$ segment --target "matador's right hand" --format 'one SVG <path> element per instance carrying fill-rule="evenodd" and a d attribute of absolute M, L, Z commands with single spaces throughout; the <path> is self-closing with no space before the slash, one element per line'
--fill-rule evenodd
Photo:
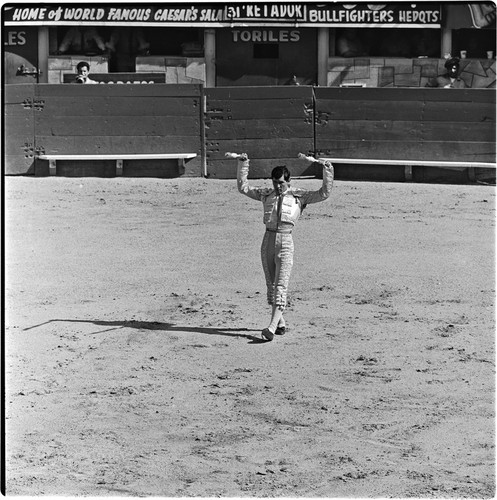
<path fill-rule="evenodd" d="M 240 153 L 242 154 L 227 152 L 225 153 L 225 157 L 233 159 L 238 159 L 242 161 L 246 161 L 248 159 L 248 155 L 245 153 Z"/>

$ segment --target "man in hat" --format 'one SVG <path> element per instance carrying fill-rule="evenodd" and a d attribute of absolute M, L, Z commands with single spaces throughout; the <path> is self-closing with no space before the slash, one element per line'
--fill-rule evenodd
<path fill-rule="evenodd" d="M 438 76 L 429 80 L 426 85 L 426 87 L 453 88 L 467 88 L 467 84 L 459 76 L 459 58 L 455 57 L 447 60 L 444 66 L 447 70 L 446 74 Z"/>

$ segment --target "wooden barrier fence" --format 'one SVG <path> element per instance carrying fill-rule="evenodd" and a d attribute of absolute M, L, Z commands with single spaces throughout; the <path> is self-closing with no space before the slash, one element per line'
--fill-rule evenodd
<path fill-rule="evenodd" d="M 6 174 L 33 173 L 37 175 L 49 175 L 48 161 L 35 160 L 37 155 L 87 155 L 187 153 L 196 153 L 197 157 L 186 164 L 184 172 L 178 172 L 178 161 L 171 160 L 124 161 L 123 176 L 142 176 L 173 177 L 181 175 L 192 176 L 202 176 L 203 143 L 202 138 L 203 90 L 201 85 L 167 85 L 163 84 L 135 85 L 60 85 L 40 84 L 36 85 L 17 85 L 6 92 L 6 135 L 9 146 L 6 157 Z M 87 162 L 61 161 L 58 167 L 58 175 L 75 176 L 115 176 L 115 160 L 95 160 Z M 24 143 L 34 144 L 27 155 L 23 153 L 26 149 Z"/>
<path fill-rule="evenodd" d="M 35 149 L 34 106 L 35 84 L 23 84 L 21 85 L 5 85 L 3 97 L 4 103 L 4 120 L 3 124 L 4 136 L 4 164 L 5 174 L 9 175 L 24 174 L 34 174 L 34 166 L 36 153 Z"/>
<path fill-rule="evenodd" d="M 234 161 L 223 158 L 226 151 L 247 152 L 252 160 L 251 177 L 269 177 L 272 167 L 285 163 L 295 176 L 319 175 L 318 169 L 296 159 L 298 152 L 342 159 L 336 168 L 337 178 L 392 180 L 404 180 L 404 171 L 391 163 L 418 165 L 423 162 L 445 162 L 444 168 L 454 169 L 454 162 L 461 162 L 461 169 L 471 163 L 495 165 L 495 93 L 494 89 L 342 88 L 299 86 L 277 87 L 228 87 L 203 89 L 201 85 L 152 84 L 148 85 L 5 85 L 5 173 L 47 175 L 48 163 L 35 159 L 39 154 L 80 155 L 194 153 L 198 156 L 187 163 L 184 171 L 178 170 L 177 162 L 152 164 L 148 161 L 131 161 L 124 164 L 123 176 L 207 176 L 213 178 L 235 178 Z M 114 165 L 93 163 L 61 164 L 59 175 L 115 175 Z M 428 180 L 426 170 L 416 166 L 413 170 L 412 180 Z"/>
<path fill-rule="evenodd" d="M 430 175 L 440 175 L 436 168 L 460 170 L 470 168 L 468 164 L 495 163 L 495 91 L 485 89 L 447 89 L 315 88 L 316 155 L 320 157 L 350 158 L 350 164 L 354 164 L 354 168 L 342 163 L 336 165 L 337 177 L 346 175 L 350 178 L 370 178 L 373 165 L 377 177 L 392 180 L 403 180 L 404 172 L 396 166 L 388 163 L 395 159 L 401 165 L 416 165 L 426 161 L 425 166 L 438 161 L 440 166 L 412 167 L 412 180 L 429 180 Z M 455 167 L 453 162 L 460 162 L 461 167 Z"/>
<path fill-rule="evenodd" d="M 293 87 L 233 87 L 205 89 L 206 103 L 205 129 L 207 172 L 211 178 L 236 178 L 236 162 L 224 158 L 225 151 L 248 153 L 251 159 L 251 177 L 267 177 L 275 165 L 286 164 L 294 175 L 312 175 L 316 169 L 296 159 L 299 152 L 312 153 L 314 149 L 314 107 L 313 88 L 309 86 Z"/>

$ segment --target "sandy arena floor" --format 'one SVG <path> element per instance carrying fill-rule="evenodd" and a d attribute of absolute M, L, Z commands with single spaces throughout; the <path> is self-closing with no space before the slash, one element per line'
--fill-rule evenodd
<path fill-rule="evenodd" d="M 264 497 L 268 496 L 489 498 L 495 494 L 494 377 L 494 275 L 495 187 L 479 186 L 336 182 L 330 201 L 308 207 L 294 233 L 295 261 L 286 316 L 290 332 L 270 343 L 260 341 L 260 331 L 269 320 L 259 250 L 263 230 L 261 205 L 237 193 L 235 181 L 191 179 L 6 178 L 6 208 L 6 371 L 7 493 L 11 495 Z M 320 180 L 296 180 L 298 186 L 318 189 Z"/>

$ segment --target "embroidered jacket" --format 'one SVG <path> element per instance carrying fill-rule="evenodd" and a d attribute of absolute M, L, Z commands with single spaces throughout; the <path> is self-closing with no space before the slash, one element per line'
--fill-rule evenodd
<path fill-rule="evenodd" d="M 327 162 L 323 164 L 323 182 L 321 188 L 316 191 L 311 191 L 303 189 L 290 187 L 284 194 L 279 195 L 274 188 L 258 188 L 250 186 L 248 182 L 249 164 L 249 160 L 243 161 L 238 161 L 237 182 L 239 192 L 251 198 L 262 202 L 264 212 L 263 217 L 263 221 L 267 229 L 274 230 L 283 227 L 290 227 L 294 226 L 306 205 L 323 201 L 329 197 L 331 192 L 333 181 L 333 168 L 331 162 Z M 281 207 L 279 207 L 280 197 L 281 195 Z"/>

